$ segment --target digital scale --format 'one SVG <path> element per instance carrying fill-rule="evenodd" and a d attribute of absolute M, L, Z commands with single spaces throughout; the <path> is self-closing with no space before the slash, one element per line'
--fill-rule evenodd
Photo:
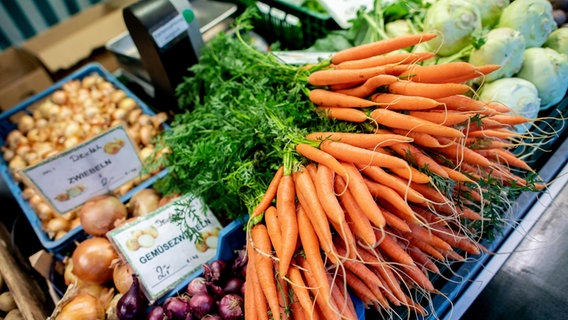
<path fill-rule="evenodd" d="M 218 33 L 228 29 L 237 10 L 237 5 L 218 1 L 202 0 L 140 0 L 124 8 L 123 13 L 124 21 L 128 31 L 111 40 L 107 43 L 106 48 L 116 56 L 121 68 L 121 75 L 140 86 L 148 96 L 152 98 L 154 109 L 175 113 L 178 108 L 175 92 L 176 86 L 182 82 L 184 76 L 188 76 L 188 68 L 197 62 L 204 44 Z"/>

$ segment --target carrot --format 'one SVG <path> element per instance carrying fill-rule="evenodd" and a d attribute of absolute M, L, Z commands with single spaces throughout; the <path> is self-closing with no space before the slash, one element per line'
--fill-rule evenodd
<path fill-rule="evenodd" d="M 465 84 L 459 83 L 423 83 L 405 80 L 399 80 L 399 81 L 388 84 L 388 91 L 392 93 L 411 96 L 419 96 L 434 99 L 441 98 L 453 95 L 464 94 L 471 90 L 471 87 Z"/>
<path fill-rule="evenodd" d="M 390 64 L 411 64 L 423 61 L 431 58 L 435 56 L 435 53 L 431 52 L 403 52 L 399 53 L 395 53 L 386 55 L 376 55 L 371 57 L 354 60 L 350 60 L 342 62 L 333 66 L 335 70 L 348 69 L 361 69 L 387 65 Z"/>
<path fill-rule="evenodd" d="M 348 260 L 344 262 L 346 269 L 347 282 L 351 285 L 352 282 L 357 283 L 353 277 L 349 276 L 349 273 L 351 273 L 365 284 L 373 294 L 374 297 L 377 301 L 382 307 L 388 307 L 389 304 L 387 300 L 380 290 L 383 286 L 383 284 L 379 277 L 364 264 L 358 261 L 352 260 Z"/>
<path fill-rule="evenodd" d="M 421 194 L 426 198 L 435 203 L 446 203 L 450 202 L 441 192 L 430 185 L 428 184 L 420 184 L 412 182 L 411 181 L 410 186 L 410 187 L 414 189 Z"/>
<path fill-rule="evenodd" d="M 483 130 L 471 131 L 467 132 L 467 136 L 473 138 L 488 138 L 486 137 L 496 138 L 507 139 L 522 138 L 523 136 L 522 134 L 515 132 L 505 128 L 506 129 L 487 129 Z"/>
<path fill-rule="evenodd" d="M 442 105 L 442 103 L 430 98 L 419 96 L 414 96 L 390 93 L 375 93 L 370 97 L 371 101 L 375 102 L 379 107 L 388 109 L 393 110 L 424 110 L 433 109 L 437 107 Z"/>
<path fill-rule="evenodd" d="M 345 224 L 345 217 L 344 212 L 334 192 L 334 176 L 332 171 L 325 165 L 319 165 L 317 168 L 317 172 L 315 184 L 317 195 L 327 215 L 328 219 L 340 225 Z"/>
<path fill-rule="evenodd" d="M 276 195 L 277 190 L 280 180 L 282 177 L 284 168 L 280 167 L 276 172 L 271 181 L 266 191 L 261 200 L 250 215 L 251 219 L 252 218 L 256 217 L 266 210 L 270 205 L 274 199 Z"/>
<path fill-rule="evenodd" d="M 353 88 L 361 84 L 361 81 L 356 81 L 349 83 L 350 82 L 328 85 L 327 87 L 329 90 L 336 91 L 351 88 Z"/>
<path fill-rule="evenodd" d="M 282 255 L 282 250 L 281 246 L 282 240 L 282 236 L 280 226 L 280 222 L 278 216 L 278 212 L 275 206 L 269 206 L 265 211 L 264 217 L 265 223 L 271 242 L 276 254 L 276 257 L 280 258 Z"/>
<path fill-rule="evenodd" d="M 326 152 L 337 159 L 342 161 L 346 161 L 366 165 L 374 165 L 386 168 L 403 168 L 405 169 L 409 167 L 406 161 L 397 157 L 390 155 L 350 145 L 342 142 L 329 140 L 325 140 L 320 145 L 320 150 Z"/>
<path fill-rule="evenodd" d="M 408 251 L 409 254 L 417 264 L 422 266 L 427 269 L 436 274 L 440 274 L 440 270 L 436 264 L 432 261 L 428 255 L 419 249 L 413 246 L 409 246 Z"/>
<path fill-rule="evenodd" d="M 411 80 L 416 82 L 437 83 L 449 83 L 453 82 L 457 83 L 462 82 L 479 77 L 483 72 L 487 72 L 491 69 L 495 70 L 493 66 L 476 66 L 468 62 L 454 61 L 440 64 L 424 65 L 413 65 L 408 71 L 404 72 L 400 75 L 401 79 Z"/>
<path fill-rule="evenodd" d="M 395 237 L 385 232 L 384 235 L 378 233 L 377 237 L 380 238 L 378 248 L 387 255 L 394 261 L 399 263 L 403 265 L 414 266 L 414 261 L 402 247 Z M 375 230 L 376 234 L 381 231 Z"/>
<path fill-rule="evenodd" d="M 487 158 L 509 166 L 512 166 L 534 172 L 534 171 L 526 162 L 519 158 L 513 153 L 505 149 L 499 148 L 492 149 L 476 150 L 476 152 Z"/>
<path fill-rule="evenodd" d="M 383 228 L 386 222 L 381 210 L 375 201 L 366 184 L 363 177 L 357 168 L 351 163 L 342 162 L 342 163 L 349 173 L 349 179 L 347 186 L 360 208 L 375 227 L 379 228 Z"/>
<path fill-rule="evenodd" d="M 313 312 L 314 305 L 304 280 L 300 271 L 296 266 L 292 264 L 289 269 L 288 276 L 290 280 L 291 287 L 297 300 L 308 316 L 308 319 L 312 319 L 314 311 Z"/>
<path fill-rule="evenodd" d="M 333 69 L 319 70 L 312 73 L 308 76 L 308 83 L 315 86 L 332 86 L 336 88 L 340 85 L 345 84 L 344 88 L 360 85 L 370 78 L 378 75 L 385 74 L 397 76 L 409 69 L 410 65 L 406 64 L 390 64 L 387 65 L 362 69 L 346 70 L 335 70 Z"/>
<path fill-rule="evenodd" d="M 293 175 L 297 192 L 297 196 L 300 203 L 297 211 L 297 215 L 304 212 L 310 220 L 312 227 L 315 231 L 322 249 L 332 262 L 338 262 L 335 258 L 335 251 L 332 245 L 332 236 L 329 224 L 324 210 L 317 197 L 317 192 L 314 184 L 308 172 L 304 170 L 305 171 L 296 171 Z"/>
<path fill-rule="evenodd" d="M 397 192 L 390 188 L 381 184 L 365 179 L 365 182 L 370 192 L 373 196 L 389 203 L 398 209 L 404 216 L 404 218 L 411 222 L 416 223 L 421 223 L 416 218 L 411 208 L 408 204 Z"/>
<path fill-rule="evenodd" d="M 399 49 L 403 49 L 433 39 L 437 35 L 433 33 L 422 33 L 420 34 L 413 34 L 380 40 L 370 43 L 360 45 L 342 50 L 334 54 L 331 58 L 331 62 L 334 64 L 338 64 L 343 62 L 367 58 L 391 52 Z"/>
<path fill-rule="evenodd" d="M 496 129 L 503 128 L 509 128 L 510 126 L 506 124 L 504 124 L 496 120 L 494 120 L 488 117 L 483 117 L 481 118 L 480 118 L 475 121 L 471 121 L 468 126 L 465 130 L 475 131 L 476 130 Z"/>
<path fill-rule="evenodd" d="M 294 182 L 291 173 L 286 170 L 286 169 L 279 185 L 276 197 L 276 204 L 277 214 L 281 232 L 280 253 L 279 271 L 280 277 L 284 277 L 287 273 L 288 269 L 296 248 L 296 243 L 298 236 L 298 227 L 296 215 L 296 204 L 295 199 L 296 195 Z"/>
<path fill-rule="evenodd" d="M 442 109 L 448 110 L 471 111 L 484 111 L 487 105 L 483 102 L 464 95 L 455 95 L 436 99 L 438 101 L 444 104 L 444 108 Z"/>
<path fill-rule="evenodd" d="M 490 101 L 486 103 L 486 108 L 491 110 L 491 111 L 503 113 L 507 113 L 512 111 L 512 109 L 502 103 L 501 103 L 494 101 Z"/>
<path fill-rule="evenodd" d="M 313 319 L 304 310 L 297 300 L 293 300 L 290 305 L 291 313 L 291 318 L 295 319 L 296 320 L 306 320 Z"/>
<path fill-rule="evenodd" d="M 391 188 L 396 191 L 402 196 L 406 198 L 409 201 L 416 203 L 421 203 L 425 202 L 425 198 L 420 193 L 409 187 L 409 184 L 404 182 L 399 178 L 388 173 L 379 167 L 375 166 L 365 166 L 357 165 L 358 169 L 366 176 L 378 183 L 380 183 Z"/>
<path fill-rule="evenodd" d="M 442 165 L 439 166 L 446 172 L 446 173 L 448 177 L 449 178 L 454 181 L 465 182 L 474 182 L 473 180 L 466 175 L 459 171 Z"/>
<path fill-rule="evenodd" d="M 244 306 L 245 320 L 255 320 L 263 318 L 258 315 L 261 311 L 263 306 L 261 298 L 265 298 L 263 294 L 259 294 L 258 290 L 255 286 L 253 277 L 257 276 L 254 269 L 254 262 L 252 262 L 247 266 L 248 272 L 247 274 L 246 272 L 245 281 Z M 249 261 L 253 261 L 253 250 L 250 241 L 247 241 L 246 245 L 247 249 L 247 254 Z M 264 302 L 264 309 L 266 309 L 266 302 Z M 255 304 L 258 304 L 258 308 L 259 309 L 255 308 Z M 257 297 L 259 297 L 259 302 L 256 301 Z M 264 319 L 268 318 L 267 314 Z"/>
<path fill-rule="evenodd" d="M 372 94 L 379 88 L 390 84 L 399 80 L 396 76 L 385 74 L 379 74 L 381 75 L 374 76 L 368 79 L 363 83 L 355 87 L 348 88 L 334 91 L 335 92 L 355 97 L 362 98 L 367 98 Z"/>
<path fill-rule="evenodd" d="M 442 110 L 440 112 L 436 112 L 436 110 L 431 110 L 426 112 L 424 111 L 410 111 L 408 114 L 412 116 L 432 122 L 438 124 L 447 126 L 451 126 L 463 123 L 470 122 L 472 115 L 467 113 L 459 113 Z"/>
<path fill-rule="evenodd" d="M 386 224 L 393 229 L 398 230 L 404 232 L 410 232 L 410 229 L 407 222 L 400 217 L 399 216 L 399 215 L 393 213 L 392 211 L 398 211 L 394 208 L 387 203 L 386 203 L 381 206 L 380 207 L 386 221 Z M 401 213 L 400 216 L 402 215 Z"/>
<path fill-rule="evenodd" d="M 487 64 L 485 65 L 476 66 L 474 70 L 471 74 L 466 74 L 452 78 L 448 79 L 448 82 L 464 82 L 477 78 L 483 78 L 484 76 L 497 70 L 501 67 L 497 64 Z"/>
<path fill-rule="evenodd" d="M 275 280 L 272 259 L 267 255 L 270 255 L 272 251 L 272 247 L 266 226 L 263 224 L 256 224 L 251 229 L 251 237 L 254 250 L 254 269 L 258 278 L 262 292 L 263 292 L 269 307 L 272 312 L 272 315 L 275 320 L 280 320 L 280 310 L 278 294 Z"/>
<path fill-rule="evenodd" d="M 336 158 L 325 151 L 304 143 L 300 143 L 296 145 L 296 151 L 301 155 L 321 165 L 324 165 L 333 170 L 335 173 L 344 178 L 348 178 L 347 172 L 345 169 Z"/>
<path fill-rule="evenodd" d="M 505 148 L 510 148 L 516 145 L 507 141 L 500 140 L 496 138 L 483 138 L 469 137 L 465 139 L 465 144 L 472 149 L 483 149 L 502 148 L 507 149 Z"/>
<path fill-rule="evenodd" d="M 439 260 L 442 261 L 444 260 L 444 255 L 443 255 L 435 247 L 430 244 L 426 242 L 421 241 L 413 236 L 408 234 L 407 238 L 409 242 L 409 246 L 413 245 L 434 258 Z"/>
<path fill-rule="evenodd" d="M 348 108 L 326 107 L 321 106 L 316 108 L 319 113 L 331 119 L 346 121 L 356 123 L 360 123 L 365 122 L 368 118 L 366 114 L 362 111 L 358 109 L 354 108 Z"/>
<path fill-rule="evenodd" d="M 413 139 L 413 143 L 425 147 L 439 147 L 441 146 L 439 142 L 436 138 L 429 134 L 421 132 L 411 131 L 406 130 L 402 129 L 393 129 L 392 132 L 401 135 L 406 136 Z"/>
<path fill-rule="evenodd" d="M 530 120 L 525 117 L 520 115 L 508 114 L 496 114 L 489 117 L 491 119 L 499 122 L 503 124 L 511 125 L 512 126 L 529 122 L 529 121 Z"/>
<path fill-rule="evenodd" d="M 390 172 L 391 171 L 398 176 L 415 183 L 424 184 L 431 182 L 431 177 L 426 174 L 411 166 L 407 167 L 409 168 L 389 168 Z"/>
<path fill-rule="evenodd" d="M 318 106 L 333 107 L 363 108 L 377 105 L 378 104 L 370 100 L 357 97 L 341 93 L 323 89 L 314 89 L 310 91 L 309 96 L 310 101 L 311 101 Z"/>
<path fill-rule="evenodd" d="M 419 286 L 424 289 L 432 293 L 435 289 L 433 285 L 425 273 L 419 268 L 415 265 L 403 265 L 399 267 L 403 270 L 402 274 L 406 275 L 411 279 Z"/>
<path fill-rule="evenodd" d="M 309 273 L 314 279 L 315 286 L 311 285 L 309 281 L 310 286 L 316 288 L 318 292 L 318 298 L 322 300 L 324 305 L 331 306 L 331 288 L 327 278 L 326 269 L 320 253 L 320 245 L 316 233 L 312 224 L 304 211 L 298 210 L 298 217 L 299 233 L 306 261 L 309 266 Z"/>
<path fill-rule="evenodd" d="M 407 161 L 413 164 L 419 168 L 424 169 L 436 174 L 441 177 L 448 178 L 447 172 L 433 159 L 429 155 L 425 154 L 422 150 L 417 147 L 410 144 L 397 144 L 390 146 L 390 150 L 391 149 L 401 156 L 407 159 Z"/>
<path fill-rule="evenodd" d="M 439 137 L 440 143 L 448 146 L 439 148 L 435 150 L 449 157 L 451 161 L 461 162 L 460 160 L 471 164 L 478 165 L 485 167 L 489 167 L 493 164 L 489 159 L 461 144 L 451 140 L 443 137 Z"/>
<path fill-rule="evenodd" d="M 351 193 L 347 188 L 345 181 L 341 177 L 337 177 L 335 180 L 334 188 L 347 214 L 346 217 L 347 222 L 352 225 L 352 228 L 356 236 L 360 238 L 365 243 L 369 245 L 374 245 L 376 242 L 376 238 L 371 222 L 359 206 Z"/>
<path fill-rule="evenodd" d="M 382 108 L 377 108 L 371 112 L 371 116 L 377 123 L 391 128 L 412 130 L 413 131 L 422 132 L 440 136 L 459 138 L 465 136 L 462 132 L 453 128 L 447 127 L 418 118 Z"/>
<path fill-rule="evenodd" d="M 413 142 L 412 138 L 406 137 L 401 135 L 390 133 L 381 134 L 375 133 L 361 133 L 339 132 L 314 132 L 306 135 L 306 138 L 313 141 L 333 140 L 349 144 L 361 148 L 370 149 L 381 145 L 382 147 L 403 142 Z"/>
<path fill-rule="evenodd" d="M 328 280 L 331 285 L 331 290 L 332 298 L 334 303 L 337 307 L 342 319 L 356 320 L 357 316 L 353 302 L 350 297 L 346 291 L 347 287 L 343 281 L 342 282 L 338 276 L 335 281 L 329 273 L 328 275 Z M 342 285 L 341 287 L 338 285 Z"/>

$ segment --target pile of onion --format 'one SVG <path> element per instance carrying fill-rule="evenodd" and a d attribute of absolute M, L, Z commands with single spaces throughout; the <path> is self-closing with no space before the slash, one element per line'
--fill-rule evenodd
<path fill-rule="evenodd" d="M 235 320 L 244 319 L 244 288 L 247 262 L 247 258 L 243 250 L 238 250 L 235 258 L 227 261 L 223 260 L 214 260 L 202 266 L 203 272 L 200 276 L 193 278 L 189 283 L 186 290 L 168 298 L 160 305 L 153 305 L 146 319 L 153 320 L 197 319 L 212 320 Z"/>

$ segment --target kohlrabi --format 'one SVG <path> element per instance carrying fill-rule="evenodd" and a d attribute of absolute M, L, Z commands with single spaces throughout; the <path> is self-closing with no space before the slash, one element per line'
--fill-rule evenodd
<path fill-rule="evenodd" d="M 505 77 L 511 77 L 520 70 L 523 60 L 525 48 L 525 39 L 519 31 L 509 28 L 497 28 L 491 30 L 486 34 L 484 43 L 478 48 L 471 51 L 469 58 L 469 62 L 475 65 L 497 64 L 502 67 L 484 77 L 483 81 L 493 81 Z"/>
<path fill-rule="evenodd" d="M 527 48 L 538 47 L 542 46 L 551 32 L 557 28 L 552 13 L 552 4 L 547 0 L 515 0 L 508 6 L 503 9 L 498 23 L 495 27 L 508 27 L 519 31 L 523 34 Z"/>
<path fill-rule="evenodd" d="M 486 102 L 496 102 L 501 103 L 511 108 L 513 113 L 524 116 L 529 119 L 533 119 L 537 117 L 540 109 L 540 99 L 538 95 L 538 90 L 534 84 L 527 80 L 521 78 L 511 77 L 509 78 L 504 78 L 483 84 L 480 89 L 479 99 Z M 514 126 L 516 131 L 522 133 L 528 131 L 531 124 L 527 123 Z"/>
<path fill-rule="evenodd" d="M 497 24 L 499 20 L 502 10 L 510 4 L 510 0 L 471 0 L 472 4 L 476 5 L 480 13 L 482 23 L 482 27 L 491 28 Z"/>
<path fill-rule="evenodd" d="M 555 50 L 560 53 L 568 54 L 568 28 L 564 27 L 557 29 L 551 33 L 545 42 L 543 46 L 546 47 L 551 48 Z"/>
<path fill-rule="evenodd" d="M 565 95 L 568 89 L 568 55 L 560 53 L 551 48 L 539 47 L 534 48 L 525 49 L 523 63 L 521 69 L 516 76 L 527 80 L 537 86 L 539 97 L 541 100 L 541 110 L 546 109 L 558 103 Z"/>
<path fill-rule="evenodd" d="M 456 53 L 465 47 L 471 42 L 472 34 L 481 30 L 482 26 L 480 13 L 476 6 L 468 0 L 440 0 L 433 3 L 427 11 L 423 23 L 423 30 L 426 32 L 433 32 L 438 34 L 439 36 L 427 42 L 426 45 L 431 51 L 435 52 L 440 56 L 449 56 Z"/>

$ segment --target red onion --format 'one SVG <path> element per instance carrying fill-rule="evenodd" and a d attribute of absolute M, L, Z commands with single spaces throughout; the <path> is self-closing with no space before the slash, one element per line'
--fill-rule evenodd
<path fill-rule="evenodd" d="M 223 320 L 221 316 L 217 314 L 208 314 L 204 316 L 199 320 Z"/>
<path fill-rule="evenodd" d="M 190 312 L 199 319 L 210 312 L 212 308 L 214 303 L 214 299 L 208 294 L 200 293 L 195 295 L 190 298 L 189 303 Z"/>
<path fill-rule="evenodd" d="M 118 300 L 116 308 L 116 313 L 119 320 L 139 319 L 145 314 L 145 310 L 147 306 L 147 301 L 145 297 L 140 290 L 140 287 L 138 278 L 134 273 L 132 276 L 133 280 L 132 284 L 129 290 Z"/>
<path fill-rule="evenodd" d="M 211 262 L 212 263 L 202 265 L 204 278 L 211 282 L 215 282 L 220 280 L 224 275 L 227 264 L 225 261 L 221 260 L 215 260 Z"/>
<path fill-rule="evenodd" d="M 147 316 L 147 320 L 163 320 L 165 316 L 163 307 L 159 305 L 155 305 L 157 306 L 152 307 Z"/>
<path fill-rule="evenodd" d="M 190 313 L 189 305 L 189 301 L 185 298 L 180 296 L 175 296 L 166 299 L 162 305 L 166 319 L 171 320 L 185 320 Z"/>
<path fill-rule="evenodd" d="M 187 292 L 190 297 L 197 294 L 206 294 L 208 293 L 206 279 L 203 277 L 197 277 L 192 280 L 189 283 L 187 287 Z"/>
<path fill-rule="evenodd" d="M 221 316 L 223 320 L 238 320 L 244 318 L 244 309 L 243 311 L 244 303 L 244 299 L 240 295 L 236 294 L 227 294 L 219 301 L 218 306 L 219 315 Z"/>
<path fill-rule="evenodd" d="M 227 280 L 223 288 L 224 292 L 228 294 L 229 293 L 235 293 L 240 294 L 242 290 L 241 290 L 244 283 L 245 282 L 241 279 L 237 277 L 234 277 Z"/>

